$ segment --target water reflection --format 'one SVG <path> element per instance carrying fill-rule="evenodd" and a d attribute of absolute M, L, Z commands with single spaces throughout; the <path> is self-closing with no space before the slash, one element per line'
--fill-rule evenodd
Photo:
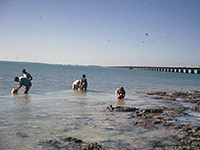
<path fill-rule="evenodd" d="M 116 99 L 115 103 L 116 101 L 116 105 L 124 105 L 125 103 L 124 99 Z"/>
<path fill-rule="evenodd" d="M 82 96 L 86 96 L 87 95 L 87 91 L 79 90 L 73 90 L 73 94 L 75 95 Z"/>
<path fill-rule="evenodd" d="M 16 104 L 24 104 L 22 105 L 30 104 L 31 99 L 30 95 L 26 94 L 22 95 L 14 94 L 13 97 Z"/>
<path fill-rule="evenodd" d="M 15 115 L 16 119 L 19 121 L 20 125 L 21 123 L 20 124 L 21 118 L 22 120 L 29 119 L 29 115 L 28 115 L 30 112 L 30 106 L 31 106 L 30 104 L 31 100 L 29 95 L 27 94 L 23 94 L 25 95 L 14 95 L 14 104 L 12 108 L 15 113 Z"/>
<path fill-rule="evenodd" d="M 30 102 L 31 104 L 31 99 L 30 95 L 26 94 L 21 95 L 18 94 L 14 95 L 13 94 L 13 99 L 12 104 L 10 108 L 10 111 L 13 111 L 8 115 L 13 117 L 9 118 L 10 125 L 9 126 L 9 130 L 11 130 L 13 135 L 18 138 L 15 138 L 14 143 L 17 143 L 21 145 L 21 146 L 25 146 L 26 145 L 24 142 L 24 138 L 28 138 L 30 135 L 30 131 L 27 130 L 31 128 L 30 118 L 32 118 L 32 110 Z"/>

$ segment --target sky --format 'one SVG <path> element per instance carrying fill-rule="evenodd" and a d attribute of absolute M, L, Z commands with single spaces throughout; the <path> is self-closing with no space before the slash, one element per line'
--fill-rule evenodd
<path fill-rule="evenodd" d="M 89 65 L 112 66 L 130 65 L 135 66 L 200 66 L 200 0 L 0 0 L 0 61 L 40 62 L 41 63 L 59 64 L 74 65 Z"/>

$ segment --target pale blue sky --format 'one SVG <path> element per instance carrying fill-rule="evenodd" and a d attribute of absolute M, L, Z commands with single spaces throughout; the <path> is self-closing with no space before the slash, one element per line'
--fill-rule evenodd
<path fill-rule="evenodd" d="M 0 60 L 7 61 L 14 61 L 37 62 L 58 64 L 99 65 L 103 66 L 118 65 L 142 65 L 165 66 L 200 66 L 200 0 L 2 0 L 0 3 Z"/>

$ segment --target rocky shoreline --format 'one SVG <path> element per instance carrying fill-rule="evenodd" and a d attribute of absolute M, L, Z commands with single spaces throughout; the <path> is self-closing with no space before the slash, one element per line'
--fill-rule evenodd
<path fill-rule="evenodd" d="M 139 149 L 146 149 L 152 150 L 154 149 L 161 150 L 183 150 L 181 149 L 190 150 L 195 150 L 200 149 L 200 125 L 180 124 L 176 124 L 177 120 L 173 117 L 185 117 L 190 115 L 184 111 L 190 110 L 196 112 L 200 112 L 200 91 L 188 92 L 176 92 L 169 94 L 166 92 L 157 91 L 159 92 L 154 92 L 144 93 L 154 99 L 171 101 L 176 102 L 174 101 L 179 101 L 189 103 L 193 103 L 197 106 L 187 107 L 182 106 L 180 107 L 171 107 L 169 108 L 165 107 L 157 108 L 139 109 L 135 107 L 115 106 L 110 105 L 106 108 L 110 111 L 128 112 L 132 112 L 131 118 L 138 118 L 142 121 L 131 121 L 131 125 L 135 126 L 139 126 L 145 128 L 156 128 L 157 125 L 161 125 L 165 128 L 169 128 L 173 130 L 176 130 L 182 134 L 181 137 L 174 135 L 169 136 L 162 139 L 154 140 L 148 143 L 148 147 L 144 147 Z M 111 150 L 111 148 L 106 148 L 102 146 L 97 143 L 90 143 L 70 137 L 65 138 L 59 138 L 51 140 L 41 141 L 37 144 L 44 146 L 50 147 L 53 149 L 68 149 L 79 150 L 77 149 L 84 150 L 101 150 L 99 149 L 107 150 Z M 161 142 L 164 140 L 169 140 L 173 144 L 168 144 Z M 137 149 L 139 148 L 131 148 L 133 149 Z"/>
<path fill-rule="evenodd" d="M 139 122 L 137 121 L 133 121 L 132 124 L 134 125 L 141 126 L 145 128 L 151 128 L 158 124 L 163 125 L 161 126 L 166 127 L 177 130 L 182 133 L 184 135 L 180 138 L 176 136 L 173 136 L 165 137 L 169 140 L 174 141 L 172 142 L 177 144 L 173 145 L 165 145 L 161 144 L 161 140 L 152 141 L 149 145 L 149 149 L 175 150 L 176 149 L 195 150 L 200 149 L 200 125 L 192 126 L 194 125 L 188 125 L 180 124 L 176 125 L 175 122 L 178 121 L 172 117 L 182 116 L 181 117 L 189 116 L 188 114 L 183 111 L 189 110 L 189 109 L 193 111 L 200 112 L 200 91 L 188 92 L 175 92 L 171 94 L 167 94 L 167 92 L 159 92 L 161 91 L 157 92 L 147 93 L 147 95 L 153 95 L 153 99 L 165 100 L 174 101 L 181 98 L 182 102 L 195 103 L 197 104 L 197 106 L 191 107 L 165 108 L 167 107 L 161 108 L 145 109 L 139 110 L 138 108 L 132 107 L 123 107 L 119 106 L 115 107 L 111 106 L 107 107 L 110 111 L 116 110 L 114 111 L 128 111 L 133 110 L 134 112 L 132 116 L 133 117 L 138 117 L 142 119 L 144 121 Z"/>

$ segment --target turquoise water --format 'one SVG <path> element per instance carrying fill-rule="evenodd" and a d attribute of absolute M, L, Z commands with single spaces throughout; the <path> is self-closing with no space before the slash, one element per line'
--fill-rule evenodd
<path fill-rule="evenodd" d="M 139 127 L 132 126 L 130 117 L 131 113 L 110 112 L 105 108 L 109 105 L 122 105 L 143 108 L 150 108 L 175 105 L 192 105 L 194 104 L 177 103 L 172 103 L 151 99 L 142 93 L 152 91 L 165 91 L 169 92 L 178 91 L 200 90 L 200 75 L 196 74 L 187 74 L 163 72 L 156 72 L 137 70 L 119 69 L 95 67 L 75 66 L 57 65 L 34 63 L 8 62 L 0 62 L 0 101 L 1 105 L 0 110 L 0 149 L 40 149 L 41 147 L 37 144 L 39 140 L 43 140 L 51 138 L 71 136 L 79 138 L 85 141 L 93 142 L 97 142 L 107 147 L 111 147 L 117 149 L 130 146 L 137 147 L 144 145 L 149 141 L 172 134 L 178 134 L 174 131 L 160 127 L 156 129 L 146 129 Z M 17 96 L 10 93 L 13 88 L 17 87 L 17 82 L 13 82 L 14 76 L 22 76 L 21 70 L 24 68 L 33 76 L 32 87 L 27 95 L 23 95 L 23 87 L 19 91 Z M 86 74 L 89 83 L 87 91 L 75 91 L 71 90 L 72 83 L 76 80 L 81 78 L 82 74 Z M 119 103 L 115 100 L 115 91 L 119 86 L 123 86 L 126 91 L 126 96 L 123 104 Z M 190 112 L 191 118 L 181 118 L 180 121 L 184 123 L 199 124 L 199 113 L 194 113 Z"/>

